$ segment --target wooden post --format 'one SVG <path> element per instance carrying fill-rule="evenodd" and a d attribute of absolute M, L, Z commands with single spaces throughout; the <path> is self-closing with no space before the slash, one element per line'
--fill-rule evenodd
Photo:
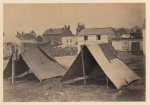
<path fill-rule="evenodd" d="M 42 86 L 42 80 L 40 80 L 40 86 Z"/>
<path fill-rule="evenodd" d="M 15 80 L 15 55 L 16 57 L 15 52 L 15 48 L 16 50 L 15 46 L 15 44 L 12 48 L 12 84 L 14 84 Z"/>
<path fill-rule="evenodd" d="M 83 45 L 81 45 L 81 55 L 82 63 L 83 73 L 84 83 L 84 87 L 86 85 L 86 81 L 85 68 L 84 62 L 83 49 Z"/>
<path fill-rule="evenodd" d="M 109 89 L 109 83 L 107 75 L 106 77 L 107 89 Z"/>

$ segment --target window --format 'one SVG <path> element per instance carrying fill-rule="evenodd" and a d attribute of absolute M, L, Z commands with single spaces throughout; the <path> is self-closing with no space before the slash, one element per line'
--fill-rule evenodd
<path fill-rule="evenodd" d="M 129 43 L 125 42 L 124 41 L 124 45 L 127 45 Z"/>
<path fill-rule="evenodd" d="M 72 39 L 70 39 L 70 43 L 72 43 Z"/>
<path fill-rule="evenodd" d="M 88 36 L 84 36 L 84 40 L 88 40 Z"/>
<path fill-rule="evenodd" d="M 128 51 L 129 49 L 129 47 L 128 42 L 124 41 L 123 44 L 123 51 Z"/>
<path fill-rule="evenodd" d="M 101 40 L 101 39 L 100 35 L 96 35 L 96 40 Z"/>

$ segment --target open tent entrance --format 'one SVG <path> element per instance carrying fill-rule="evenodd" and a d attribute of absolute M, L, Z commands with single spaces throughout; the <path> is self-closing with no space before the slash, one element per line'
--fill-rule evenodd
<path fill-rule="evenodd" d="M 15 61 L 15 75 L 17 79 L 17 76 L 22 74 L 30 70 L 30 68 L 29 67 L 23 59 L 21 55 L 18 60 Z M 4 71 L 4 78 L 7 78 L 12 76 L 12 55 Z M 38 79 L 34 74 L 33 72 L 32 75 L 33 76 L 35 77 L 32 77 Z"/>
<path fill-rule="evenodd" d="M 18 75 L 27 71 L 28 69 L 29 71 L 29 68 L 22 58 L 21 56 L 19 59 L 20 60 L 15 61 L 15 75 Z M 12 75 L 12 54 L 7 65 L 4 71 L 4 78 L 11 77 Z"/>
<path fill-rule="evenodd" d="M 104 44 L 96 45 L 88 45 L 82 46 L 81 51 L 69 69 L 62 79 L 61 81 L 64 83 L 73 82 L 75 82 L 72 80 L 79 80 L 76 78 L 82 77 L 84 78 L 84 82 L 85 81 L 87 77 L 94 77 L 94 76 L 98 75 L 107 79 L 107 82 L 105 83 L 108 83 L 108 80 L 111 81 L 111 85 L 112 84 L 118 89 L 123 86 L 128 84 L 135 80 L 140 79 L 140 77 L 135 74 L 129 67 L 118 58 L 117 59 L 117 54 L 113 48 L 109 45 L 105 43 Z M 95 73 L 96 75 L 94 75 Z"/>
<path fill-rule="evenodd" d="M 97 62 L 94 57 L 86 46 L 83 46 L 83 57 L 85 62 L 84 63 L 85 68 L 85 72 L 87 76 L 87 84 L 96 84 L 106 86 L 106 84 L 108 88 L 109 87 L 111 86 L 113 88 L 115 87 L 111 81 L 103 71 L 101 67 Z M 88 73 L 87 71 L 88 68 Z"/>
<path fill-rule="evenodd" d="M 86 82 L 87 86 L 89 84 L 96 84 L 107 85 L 107 83 L 108 81 L 110 85 L 111 84 L 114 88 L 114 86 L 109 79 L 110 78 L 107 78 L 106 74 L 105 74 L 100 66 L 94 58 L 90 51 L 89 50 L 86 46 L 83 46 L 82 48 L 83 53 L 84 65 L 85 69 L 85 73 L 87 84 Z M 81 82 L 76 80 L 79 80 L 75 78 L 81 78 L 81 81 L 84 79 L 84 76 L 82 64 L 82 59 L 81 54 L 82 52 L 80 52 L 76 59 L 76 60 L 69 69 L 75 69 L 71 71 L 66 72 L 68 73 L 65 73 L 69 75 L 65 75 L 62 79 L 62 81 L 71 80 L 75 81 L 73 82 L 70 83 L 72 84 L 78 84 L 78 82 Z M 71 74 L 73 75 L 70 75 Z"/>

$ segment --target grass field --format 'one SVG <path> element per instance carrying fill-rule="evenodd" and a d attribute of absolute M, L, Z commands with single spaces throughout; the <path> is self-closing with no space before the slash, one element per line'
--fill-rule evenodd
<path fill-rule="evenodd" d="M 33 74 L 20 79 L 16 81 L 14 85 L 11 84 L 11 80 L 5 79 L 3 85 L 4 83 L 4 95 L 3 93 L 4 102 L 68 102 L 89 101 L 117 101 L 145 101 L 145 64 L 143 55 L 134 55 L 127 53 L 121 53 L 119 54 L 123 61 L 136 73 L 141 77 L 141 80 L 133 83 L 126 87 L 122 88 L 119 90 L 111 88 L 110 89 L 106 88 L 106 81 L 102 80 L 102 78 L 92 79 L 87 80 L 87 84 L 85 87 L 82 80 L 75 83 L 62 85 L 59 81 L 61 77 L 46 79 L 41 85 L 38 80 Z M 75 58 L 74 56 L 72 57 L 68 57 L 56 58 L 61 64 L 67 68 L 68 67 L 69 67 Z"/>

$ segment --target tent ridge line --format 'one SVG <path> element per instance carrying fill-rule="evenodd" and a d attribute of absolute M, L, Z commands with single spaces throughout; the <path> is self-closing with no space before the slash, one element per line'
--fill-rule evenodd
<path fill-rule="evenodd" d="M 50 59 L 51 59 L 58 64 L 63 68 L 66 70 L 64 71 L 67 71 L 65 67 L 64 67 L 58 62 L 54 59 L 49 56 L 47 55 L 49 54 L 47 54 L 38 46 L 39 49 L 44 55 Z"/>

